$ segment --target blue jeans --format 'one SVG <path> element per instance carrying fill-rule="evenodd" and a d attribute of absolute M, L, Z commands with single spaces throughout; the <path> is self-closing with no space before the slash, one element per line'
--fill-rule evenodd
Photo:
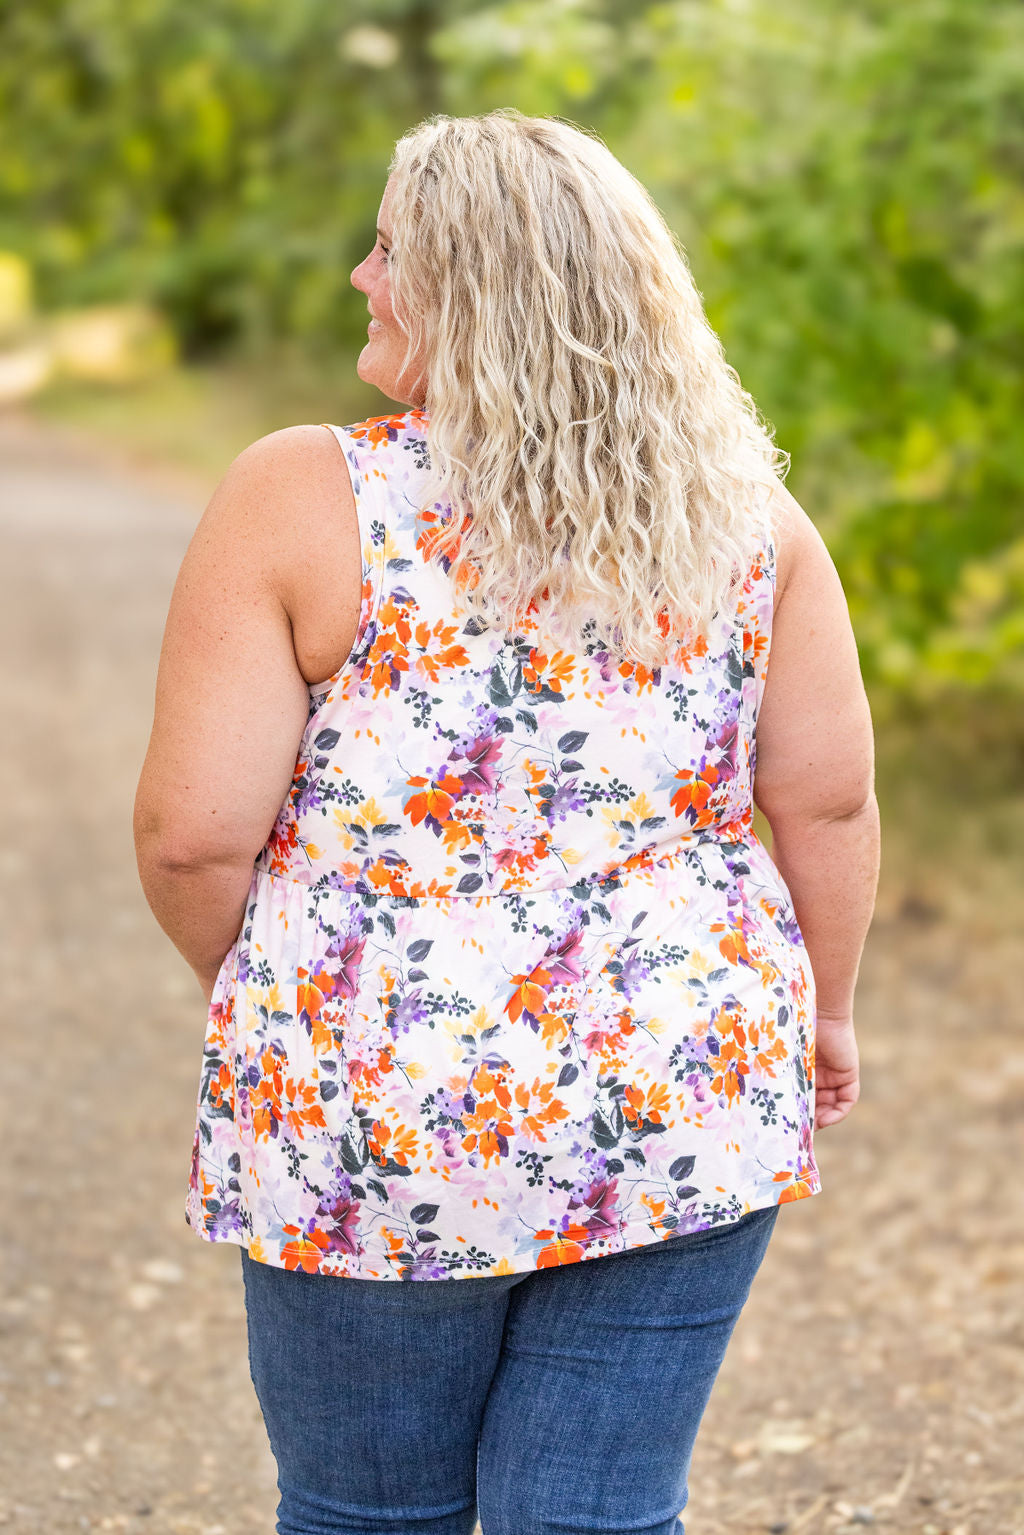
<path fill-rule="evenodd" d="M 478 1515 L 485 1535 L 682 1535 L 689 1466 L 697 1431 L 734 1327 L 768 1245 L 780 1207 L 754 1210 L 733 1224 L 555 1268 L 508 1275 L 407 1283 L 289 1272 L 252 1261 L 242 1249 L 251 1372 L 279 1473 L 278 1535 L 472 1535 Z"/>

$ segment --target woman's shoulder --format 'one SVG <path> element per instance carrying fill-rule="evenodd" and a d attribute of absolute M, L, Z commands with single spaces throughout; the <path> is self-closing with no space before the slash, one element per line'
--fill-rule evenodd
<path fill-rule="evenodd" d="M 350 651 L 359 616 L 363 575 L 360 530 L 352 475 L 346 460 L 347 437 L 341 441 L 323 425 L 303 424 L 280 429 L 252 442 L 232 462 L 206 515 L 213 511 L 221 523 L 216 543 L 219 558 L 233 564 L 243 559 L 255 583 L 272 589 L 290 618 L 296 659 L 304 677 L 310 684 L 335 673 Z"/>
<path fill-rule="evenodd" d="M 350 475 L 335 435 L 321 425 L 303 424 L 279 429 L 253 441 L 236 456 L 223 477 L 204 516 L 216 519 L 236 544 L 244 542 L 249 556 L 259 556 L 274 576 L 274 584 L 293 585 L 293 577 L 334 546 L 349 543 L 356 525 L 355 499 Z"/>
<path fill-rule="evenodd" d="M 283 472 L 288 478 L 279 485 L 283 493 L 308 478 L 315 478 L 325 467 L 337 463 L 338 445 L 332 430 L 321 424 L 300 424 L 278 429 L 255 440 L 240 452 L 229 467 L 228 474 L 236 477 L 257 480 L 267 478 L 275 485 Z"/>
<path fill-rule="evenodd" d="M 386 415 L 369 417 L 342 426 L 329 423 L 291 425 L 272 432 L 250 443 L 231 463 L 221 488 L 252 508 L 260 527 L 275 539 L 284 534 L 299 541 L 304 548 L 338 531 L 340 509 L 343 525 L 354 522 L 356 495 L 369 484 L 381 488 L 393 479 L 398 487 L 427 465 L 426 411 L 412 407 Z"/>
<path fill-rule="evenodd" d="M 301 424 L 278 429 L 250 443 L 230 464 L 221 487 L 250 506 L 254 526 L 265 526 L 270 533 L 284 529 L 312 532 L 319 515 L 336 515 L 339 498 L 346 503 L 353 500 L 350 477 L 339 441 L 332 430 L 323 424 Z"/>

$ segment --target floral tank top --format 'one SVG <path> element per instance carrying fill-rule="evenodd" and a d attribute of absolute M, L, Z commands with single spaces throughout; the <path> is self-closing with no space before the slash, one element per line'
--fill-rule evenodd
<path fill-rule="evenodd" d="M 755 729 L 768 661 L 774 597 L 774 551 L 769 540 L 714 634 L 653 671 L 611 656 L 596 642 L 572 653 L 552 647 L 527 617 L 516 633 L 485 629 L 459 602 L 451 566 L 431 554 L 441 507 L 422 507 L 418 489 L 429 465 L 427 414 L 415 408 L 334 431 L 352 476 L 362 544 L 363 586 L 357 641 L 340 673 L 310 690 L 309 715 L 289 794 L 255 866 L 242 929 L 224 962 L 209 1007 L 186 1220 L 204 1239 L 241 1244 L 255 1260 L 287 1269 L 380 1280 L 428 1280 L 514 1273 L 586 1260 L 736 1221 L 746 1212 L 820 1192 L 813 1147 L 814 982 L 787 888 L 751 825 Z"/>

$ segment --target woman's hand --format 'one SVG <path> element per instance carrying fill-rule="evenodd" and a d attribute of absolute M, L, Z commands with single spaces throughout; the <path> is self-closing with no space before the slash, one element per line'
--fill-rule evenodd
<path fill-rule="evenodd" d="M 847 1116 L 859 1098 L 859 1057 L 852 1015 L 831 1015 L 819 1012 L 817 1016 L 815 1051 L 815 1130 L 823 1129 L 839 1122 Z"/>

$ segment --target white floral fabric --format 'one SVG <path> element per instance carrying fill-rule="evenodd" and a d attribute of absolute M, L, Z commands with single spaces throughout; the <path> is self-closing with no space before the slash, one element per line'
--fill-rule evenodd
<path fill-rule="evenodd" d="M 412 409 L 333 430 L 343 450 L 356 496 L 363 555 L 363 604 L 355 647 L 339 675 L 310 691 L 309 717 L 290 792 L 254 871 L 244 925 L 219 974 L 208 1018 L 186 1218 L 202 1238 L 241 1244 L 258 1261 L 308 1272 L 386 1280 L 431 1280 L 516 1272 L 590 1259 L 735 1220 L 748 1211 L 820 1192 L 813 1145 L 814 984 L 789 892 L 751 824 L 755 731 L 770 650 L 775 554 L 768 542 L 710 643 L 676 650 L 671 664 L 653 670 L 615 660 L 596 640 L 581 651 L 559 651 L 530 618 L 517 633 L 489 632 L 457 604 L 458 566 L 432 552 L 442 507 L 419 505 L 429 452 L 429 418 Z"/>

